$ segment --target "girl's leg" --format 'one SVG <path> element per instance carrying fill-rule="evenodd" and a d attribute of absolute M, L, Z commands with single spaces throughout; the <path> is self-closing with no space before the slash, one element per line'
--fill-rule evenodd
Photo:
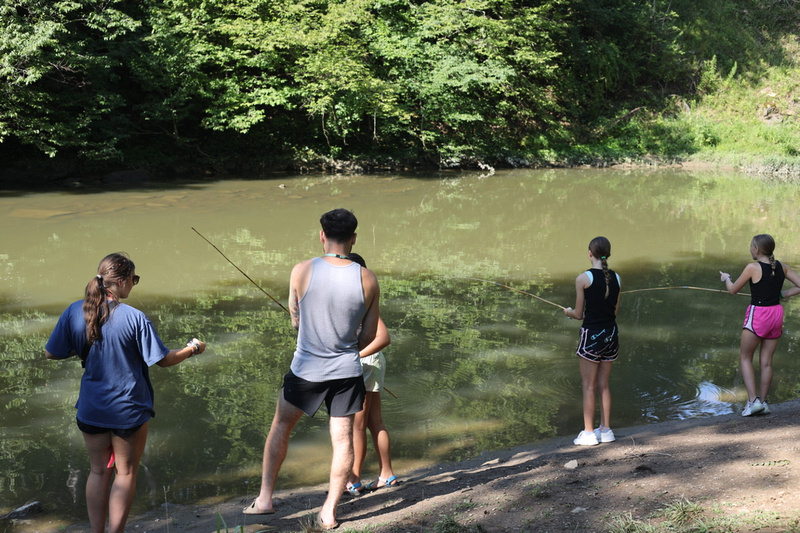
<path fill-rule="evenodd" d="M 372 408 L 372 398 L 376 393 L 367 392 L 365 395 L 364 405 L 362 411 L 354 415 L 353 436 L 354 460 L 353 468 L 348 480 L 349 483 L 354 485 L 360 482 L 363 465 L 367 452 L 367 440 L 366 436 L 367 418 Z"/>
<path fill-rule="evenodd" d="M 391 461 L 391 446 L 389 434 L 382 418 L 381 398 L 380 393 L 373 393 L 375 397 L 370 410 L 368 421 L 368 425 L 377 454 L 380 471 L 379 477 L 383 479 L 390 479 L 393 475 L 393 471 Z"/>
<path fill-rule="evenodd" d="M 83 433 L 85 444 L 89 454 L 90 470 L 86 484 L 86 491 L 87 509 L 93 533 L 104 533 L 109 501 L 109 491 L 113 470 L 107 467 L 112 452 L 111 431 L 99 434 L 91 434 Z"/>
<path fill-rule="evenodd" d="M 582 383 L 583 403 L 584 431 L 593 432 L 593 425 L 596 402 L 595 395 L 599 364 L 587 360 L 579 356 Z"/>
<path fill-rule="evenodd" d="M 740 368 L 742 376 L 747 392 L 749 401 L 754 401 L 756 394 L 755 375 L 753 365 L 753 359 L 755 351 L 761 341 L 761 339 L 752 332 L 746 329 L 742 330 L 740 349 Z"/>
<path fill-rule="evenodd" d="M 759 358 L 760 368 L 760 398 L 762 402 L 766 401 L 767 396 L 770 388 L 773 375 L 772 364 L 772 359 L 778 343 L 778 339 L 762 339 Z"/>
<path fill-rule="evenodd" d="M 132 435 L 124 438 L 115 435 L 111 437 L 116 463 L 116 473 L 111 489 L 109 501 L 109 533 L 120 533 L 124 531 L 134 498 L 139 464 L 145 448 L 148 433 L 149 421 Z"/>
<path fill-rule="evenodd" d="M 609 384 L 610 375 L 613 362 L 609 361 L 604 361 L 599 364 L 597 375 L 596 387 L 600 405 L 600 425 L 606 428 L 610 428 L 611 394 Z"/>

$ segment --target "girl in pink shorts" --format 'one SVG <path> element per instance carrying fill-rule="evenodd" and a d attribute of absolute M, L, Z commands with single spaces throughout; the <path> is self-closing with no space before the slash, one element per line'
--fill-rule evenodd
<path fill-rule="evenodd" d="M 769 414 L 770 410 L 766 400 L 772 380 L 772 358 L 777 346 L 778 339 L 781 335 L 783 322 L 783 309 L 780 300 L 800 293 L 800 277 L 792 269 L 774 258 L 775 241 L 770 235 L 761 234 L 753 237 L 750 246 L 750 252 L 754 262 L 747 265 L 735 283 L 728 273 L 720 271 L 721 278 L 730 294 L 737 294 L 748 282 L 751 293 L 751 302 L 747 309 L 741 336 L 740 351 L 740 365 L 742 376 L 748 395 L 748 399 L 742 412 L 742 416 L 749 416 L 757 414 Z M 760 380 L 759 395 L 756 395 L 755 371 L 753 365 L 754 354 L 759 345 Z M 785 278 L 796 286 L 782 291 Z"/>

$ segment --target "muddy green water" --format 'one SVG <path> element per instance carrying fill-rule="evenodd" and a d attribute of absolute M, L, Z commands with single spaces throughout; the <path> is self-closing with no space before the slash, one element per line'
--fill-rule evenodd
<path fill-rule="evenodd" d="M 273 296 L 285 303 L 291 266 L 320 252 L 318 215 L 337 206 L 353 209 L 360 221 L 356 248 L 382 281 L 382 314 L 392 336 L 386 385 L 397 398 L 384 394 L 384 415 L 393 440 L 394 467 L 398 475 L 422 465 L 471 457 L 481 452 L 577 433 L 581 428 L 581 391 L 575 349 L 580 322 L 568 320 L 556 306 L 489 282 L 502 283 L 566 307 L 574 304 L 574 277 L 589 266 L 585 248 L 592 237 L 605 234 L 613 244 L 610 264 L 622 277 L 623 290 L 685 286 L 720 289 L 718 270 L 739 274 L 749 258 L 749 240 L 755 233 L 769 232 L 777 239 L 776 257 L 794 267 L 800 266 L 799 187 L 721 172 L 586 170 L 514 171 L 487 176 L 476 173 L 407 176 L 311 177 L 235 180 L 120 190 L 0 194 L 0 515 L 35 499 L 45 504 L 45 519 L 85 520 L 83 487 L 89 462 L 73 418 L 81 371 L 78 361 L 46 361 L 43 346 L 62 309 L 81 296 L 101 257 L 113 251 L 128 251 L 142 280 L 127 302 L 151 317 L 167 346 L 178 346 L 193 334 L 209 342 L 207 353 L 175 368 L 152 368 L 157 411 L 141 468 L 134 513 L 163 505 L 254 495 L 259 485 L 261 453 L 283 374 L 288 370 L 295 338 L 287 315 L 191 230 L 198 229 Z M 738 368 L 738 340 L 747 297 L 677 288 L 624 294 L 619 318 L 622 352 L 611 376 L 614 427 L 737 412 L 745 396 Z M 322 413 L 297 425 L 278 488 L 325 482 L 329 464 L 327 417 Z M 796 328 L 799 300 L 786 303 L 785 334 L 776 353 L 772 403 L 796 397 L 800 383 Z M 376 461 L 371 452 L 364 472 L 375 475 Z"/>

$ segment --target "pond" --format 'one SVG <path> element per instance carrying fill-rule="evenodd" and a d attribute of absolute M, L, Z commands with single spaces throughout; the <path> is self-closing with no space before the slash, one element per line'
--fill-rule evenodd
<path fill-rule="evenodd" d="M 575 350 L 580 322 L 567 319 L 558 306 L 574 306 L 574 277 L 590 266 L 586 251 L 591 238 L 604 234 L 613 244 L 609 263 L 622 277 L 621 354 L 611 374 L 614 428 L 739 411 L 746 397 L 738 368 L 738 342 L 747 298 L 720 292 L 719 269 L 738 275 L 749 260 L 749 241 L 757 233 L 771 233 L 777 241 L 776 257 L 795 267 L 800 263 L 800 237 L 797 233 L 800 190 L 792 184 L 760 181 L 734 172 L 607 170 L 511 170 L 494 173 L 441 173 L 433 175 L 287 176 L 96 191 L 0 193 L 0 281 L 0 516 L 34 499 L 43 503 L 45 520 L 86 521 L 84 490 L 88 461 L 74 418 L 81 368 L 78 360 L 45 361 L 42 349 L 61 311 L 81 295 L 104 254 L 128 251 L 142 279 L 127 301 L 150 317 L 167 345 L 175 348 L 194 335 L 209 343 L 206 353 L 174 368 L 152 368 L 157 407 L 140 473 L 133 514 L 168 503 L 208 502 L 257 494 L 263 445 L 282 378 L 289 366 L 295 339 L 287 314 L 193 231 L 208 238 L 263 289 L 286 305 L 289 271 L 298 262 L 321 253 L 318 216 L 336 206 L 352 209 L 360 221 L 356 247 L 382 283 L 382 314 L 391 334 L 383 414 L 392 437 L 394 469 L 399 476 L 415 468 L 557 436 L 574 436 L 582 427 L 580 380 Z M 325 483 L 330 451 L 326 414 L 300 420 L 277 488 Z M 784 335 L 777 349 L 771 403 L 797 397 L 800 378 L 797 345 L 798 301 L 788 300 Z M 364 468 L 366 478 L 378 474 L 371 449 Z"/>

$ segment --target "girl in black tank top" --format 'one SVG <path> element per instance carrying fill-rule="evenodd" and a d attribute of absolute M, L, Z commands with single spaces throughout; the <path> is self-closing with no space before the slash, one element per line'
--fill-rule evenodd
<path fill-rule="evenodd" d="M 588 256 L 593 268 L 580 274 L 576 279 L 576 307 L 564 309 L 565 314 L 570 318 L 583 320 L 577 352 L 579 360 L 582 384 L 584 428 L 574 440 L 575 445 L 592 445 L 614 441 L 615 437 L 610 425 L 611 395 L 609 387 L 609 380 L 612 363 L 617 358 L 619 343 L 616 319 L 620 298 L 620 279 L 614 271 L 609 269 L 607 261 L 611 254 L 611 243 L 604 237 L 597 237 L 590 242 Z M 595 429 L 593 425 L 597 398 L 599 399 L 600 415 L 600 425 Z"/>
<path fill-rule="evenodd" d="M 775 241 L 770 235 L 761 234 L 753 237 L 750 246 L 750 252 L 754 262 L 747 265 L 735 282 L 728 273 L 720 271 L 721 280 L 731 294 L 736 294 L 748 283 L 751 291 L 751 302 L 747 309 L 740 342 L 740 367 L 748 398 L 741 414 L 745 416 L 771 413 L 766 400 L 772 381 L 772 360 L 781 332 L 783 321 L 783 308 L 780 304 L 780 300 L 800 293 L 800 277 L 792 269 L 774 258 Z M 753 362 L 755 351 L 759 346 L 760 380 L 757 396 L 755 373 Z M 796 286 L 785 291 L 781 289 L 786 278 Z"/>

